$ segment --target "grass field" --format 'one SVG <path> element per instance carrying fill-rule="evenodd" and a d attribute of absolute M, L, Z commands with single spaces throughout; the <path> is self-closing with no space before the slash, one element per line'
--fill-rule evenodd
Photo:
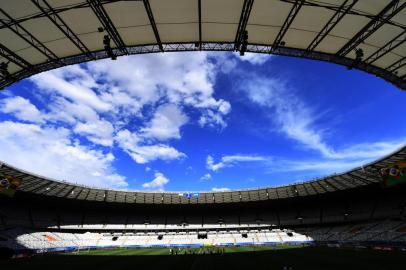
<path fill-rule="evenodd" d="M 84 250 L 77 252 L 67 253 L 63 255 L 72 256 L 133 256 L 137 256 L 144 255 L 148 256 L 155 255 L 170 255 L 170 248 L 142 248 L 138 249 L 132 248 L 115 248 L 113 249 Z M 224 253 L 249 252 L 270 250 L 274 250 L 292 248 L 303 248 L 299 245 L 295 246 L 291 245 L 278 245 L 276 246 L 251 246 L 229 247 L 224 247 Z M 187 249 L 183 248 L 178 251 L 178 255 L 189 255 L 192 253 L 203 255 L 204 254 L 208 255 L 210 252 L 215 253 L 220 250 L 216 248 L 189 248 Z"/>
<path fill-rule="evenodd" d="M 35 256 L 31 258 L 16 259 L 5 261 L 0 261 L 0 270 L 25 270 L 32 269 L 79 270 L 83 269 L 102 270 L 107 269 L 111 270 L 154 269 L 190 269 L 194 270 L 201 269 L 216 269 L 233 270 L 244 269 L 248 270 L 259 269 L 281 270 L 288 265 L 294 270 L 302 269 L 321 270 L 349 270 L 353 269 L 362 270 L 394 270 L 405 269 L 406 261 L 406 253 L 399 251 L 384 251 L 341 249 L 314 247 L 308 247 L 300 248 L 267 250 L 266 247 L 256 249 L 255 253 L 247 247 L 244 248 L 229 248 L 224 255 L 215 254 L 189 255 L 169 255 L 169 249 L 127 249 L 99 250 L 68 254 Z"/>

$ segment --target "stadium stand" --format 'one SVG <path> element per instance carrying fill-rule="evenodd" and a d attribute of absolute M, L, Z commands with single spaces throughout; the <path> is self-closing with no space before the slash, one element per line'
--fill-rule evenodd
<path fill-rule="evenodd" d="M 406 154 L 406 146 L 377 161 L 345 173 L 298 184 L 279 187 L 214 193 L 210 192 L 154 193 L 95 189 L 60 182 L 34 175 L 3 163 L 0 168 L 0 176 L 23 180 L 13 196 L 0 196 L 0 247 L 12 249 L 17 253 L 37 253 L 101 248 L 124 247 L 130 248 L 145 247 L 177 247 L 181 246 L 194 247 L 217 246 L 272 245 L 286 244 L 295 245 L 372 246 L 389 246 L 395 248 L 406 246 L 406 185 L 400 180 L 398 185 L 387 186 L 380 174 L 382 170 L 405 158 Z M 114 192 L 115 198 L 97 200 L 85 196 L 79 197 L 71 197 L 69 192 L 57 193 L 52 190 L 57 187 L 60 192 L 67 188 L 79 192 L 105 194 Z M 126 197 L 165 197 L 171 200 L 129 201 L 121 198 Z M 265 193 L 265 197 L 252 195 Z M 179 198 L 187 199 L 184 203 Z"/>

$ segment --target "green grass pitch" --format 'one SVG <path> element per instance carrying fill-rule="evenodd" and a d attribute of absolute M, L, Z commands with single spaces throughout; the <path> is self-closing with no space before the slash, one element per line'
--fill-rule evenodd
<path fill-rule="evenodd" d="M 57 270 L 105 270 L 160 269 L 164 270 L 174 269 L 178 270 L 189 269 L 195 270 L 202 269 L 211 269 L 234 270 L 243 269 L 247 270 L 256 269 L 282 270 L 286 267 L 291 267 L 292 270 L 306 269 L 315 270 L 393 270 L 405 269 L 406 263 L 406 252 L 398 251 L 385 251 L 342 249 L 318 247 L 288 248 L 254 247 L 238 247 L 226 248 L 226 253 L 222 255 L 218 254 L 193 254 L 169 255 L 169 249 L 159 248 L 137 249 L 118 249 L 83 251 L 78 253 L 62 254 L 51 254 L 4 261 L 0 261 L 0 270 L 52 269 Z"/>
<path fill-rule="evenodd" d="M 84 250 L 64 254 L 70 256 L 129 256 L 152 255 L 170 255 L 170 248 L 115 248 L 113 249 Z M 285 245 L 279 245 L 275 246 L 248 246 L 224 247 L 224 253 L 249 252 L 281 249 L 290 248 L 300 248 L 304 246 L 297 245 L 299 246 Z M 173 250 L 177 250 L 179 255 L 190 255 L 193 251 L 197 255 L 209 254 L 210 252 L 214 253 L 219 252 L 219 248 L 211 247 L 205 248 L 187 248 L 189 249 L 181 248 L 179 251 L 177 248 L 173 248 Z"/>

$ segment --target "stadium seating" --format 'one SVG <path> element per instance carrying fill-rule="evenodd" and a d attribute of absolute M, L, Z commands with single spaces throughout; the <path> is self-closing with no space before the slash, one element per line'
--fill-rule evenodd
<path fill-rule="evenodd" d="M 173 247 L 180 246 L 245 245 L 276 244 L 297 244 L 338 243 L 342 244 L 376 242 L 390 242 L 406 244 L 406 221 L 383 220 L 374 222 L 332 226 L 300 228 L 296 231 L 292 229 L 281 229 L 259 226 L 254 228 L 239 226 L 231 227 L 231 225 L 214 228 L 213 226 L 204 227 L 203 233 L 208 237 L 199 240 L 197 231 L 183 228 L 178 228 L 171 231 L 162 230 L 161 226 L 149 227 L 147 232 L 142 228 L 128 232 L 109 231 L 109 226 L 104 228 L 105 232 L 97 232 L 103 225 L 94 225 L 87 228 L 87 233 L 74 228 L 70 233 L 67 227 L 65 232 L 47 231 L 34 231 L 30 229 L 17 228 L 0 231 L 0 236 L 8 241 L 0 241 L 0 246 L 16 249 L 29 249 L 41 252 L 58 249 L 78 249 L 124 247 L 147 247 L 160 246 Z"/>

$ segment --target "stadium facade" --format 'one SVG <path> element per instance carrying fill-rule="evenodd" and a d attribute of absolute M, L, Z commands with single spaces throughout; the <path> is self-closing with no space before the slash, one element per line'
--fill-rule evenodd
<path fill-rule="evenodd" d="M 0 165 L 0 246 L 20 253 L 118 246 L 132 247 L 145 246 L 279 244 L 277 243 L 380 246 L 406 247 L 406 199 L 405 174 L 406 146 L 398 151 L 380 160 L 345 173 L 287 186 L 224 192 L 186 192 L 176 193 L 123 191 L 86 187 L 58 181 L 26 172 L 5 163 Z M 251 52 L 293 56 L 330 62 L 361 70 L 377 76 L 405 90 L 406 66 L 406 0 L 348 0 L 326 1 L 298 0 L 171 0 L 120 1 L 116 0 L 71 0 L 67 1 L 45 0 L 3 0 L 0 4 L 0 89 L 40 72 L 68 65 L 106 58 L 114 59 L 124 55 L 178 51 L 238 51 L 241 55 Z"/>

